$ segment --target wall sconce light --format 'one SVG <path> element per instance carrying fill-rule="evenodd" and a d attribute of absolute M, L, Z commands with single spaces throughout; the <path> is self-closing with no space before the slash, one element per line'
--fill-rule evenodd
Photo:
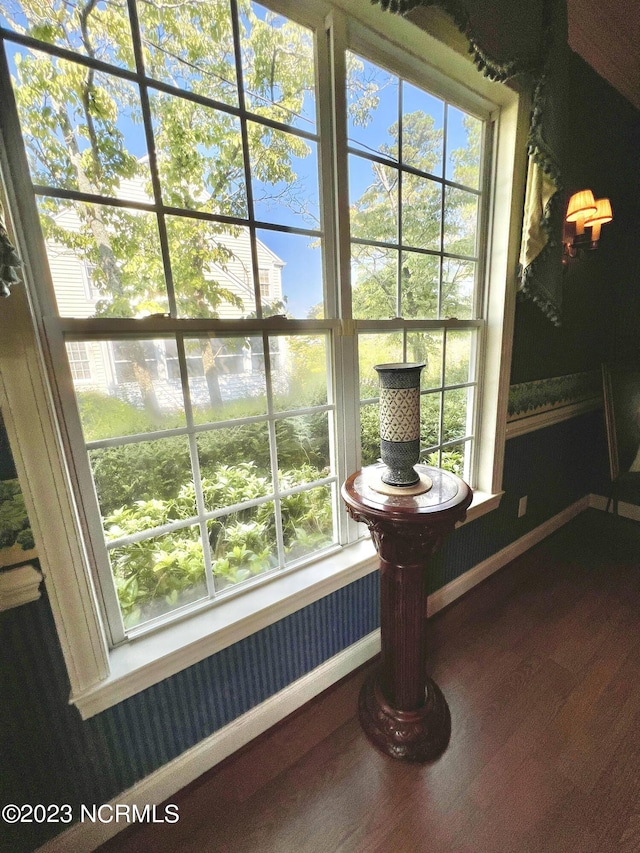
<path fill-rule="evenodd" d="M 600 238 L 601 226 L 613 220 L 611 203 L 608 198 L 594 199 L 592 191 L 587 189 L 579 191 L 571 196 L 566 213 L 563 240 L 563 263 L 567 263 L 569 259 L 578 257 L 583 251 L 596 249 Z"/>

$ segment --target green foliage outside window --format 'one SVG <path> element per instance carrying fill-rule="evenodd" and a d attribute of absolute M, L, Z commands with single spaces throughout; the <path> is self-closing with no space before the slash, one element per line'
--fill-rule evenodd
<path fill-rule="evenodd" d="M 250 424 L 235 429 L 213 430 L 200 434 L 200 464 L 206 461 L 211 474 L 201 481 L 207 507 L 224 507 L 265 498 L 261 504 L 217 517 L 208 524 L 214 579 L 218 592 L 274 568 L 273 552 L 275 537 L 268 445 L 261 442 L 260 424 Z M 171 437 L 158 442 L 143 442 L 91 450 L 91 458 L 107 541 L 194 518 L 196 505 L 189 453 L 181 437 Z M 125 623 L 132 626 L 164 611 L 167 605 L 186 604 L 205 595 L 202 548 L 194 527 L 189 526 L 110 551 L 113 572 Z M 281 499 L 281 512 L 286 558 L 289 562 L 326 546 L 332 541 L 332 511 L 330 490 L 324 486 L 291 494 Z M 320 416 L 308 422 L 293 418 L 280 421 L 286 470 L 280 472 L 280 489 L 285 490 L 300 483 L 317 481 L 327 474 L 321 463 L 328 455 L 326 427 Z M 379 426 L 377 406 L 366 406 L 361 409 L 362 465 L 374 464 L 379 456 Z M 462 474 L 463 452 L 453 449 L 442 453 L 442 467 Z M 127 412 L 134 421 L 140 415 L 137 409 L 124 403 L 117 408 L 127 431 Z M 450 409 L 450 430 L 460 430 L 465 417 L 463 411 Z M 249 461 L 230 466 L 221 461 L 235 456 L 241 451 Z M 437 453 L 427 456 L 427 464 L 438 465 Z"/>

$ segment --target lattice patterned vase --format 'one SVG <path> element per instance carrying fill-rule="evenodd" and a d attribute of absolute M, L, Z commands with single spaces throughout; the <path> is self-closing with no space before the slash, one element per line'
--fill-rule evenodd
<path fill-rule="evenodd" d="M 387 469 L 382 475 L 382 481 L 388 485 L 400 487 L 416 485 L 420 477 L 413 467 L 419 461 L 420 445 L 420 375 L 425 363 L 387 363 L 373 366 L 378 373 L 380 385 L 380 422 L 381 458 Z"/>

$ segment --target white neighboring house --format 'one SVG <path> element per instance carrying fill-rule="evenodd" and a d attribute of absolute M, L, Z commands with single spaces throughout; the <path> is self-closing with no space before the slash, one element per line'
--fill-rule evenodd
<path fill-rule="evenodd" d="M 122 356 L 117 342 L 68 341 L 67 348 L 72 377 L 77 389 L 93 390 L 127 399 L 137 396 L 129 362 Z M 59 313 L 65 317 L 86 318 L 95 316 L 97 303 L 102 297 L 92 282 L 92 268 L 69 247 L 48 239 L 46 246 Z M 240 310 L 226 301 L 220 306 L 219 317 L 225 320 L 255 312 L 250 243 L 247 229 L 240 228 L 237 235 L 225 235 L 224 244 L 231 254 L 223 266 L 213 262 L 205 277 L 238 296 L 243 306 Z M 146 363 L 160 399 L 168 407 L 176 404 L 180 382 L 175 340 L 143 341 Z M 261 365 L 263 357 L 262 350 L 256 352 L 247 341 L 241 353 L 220 349 L 217 355 L 218 372 L 224 396 L 231 398 L 251 394 L 252 376 Z M 285 263 L 260 240 L 256 240 L 260 291 L 263 303 L 277 303 L 282 300 L 282 270 Z M 198 377 L 205 377 L 201 355 L 195 350 L 186 352 L 190 375 L 193 379 L 193 391 L 197 393 Z M 57 223 L 68 231 L 80 230 L 81 223 L 74 209 L 69 207 L 56 216 Z M 148 202 L 140 181 L 128 181 L 125 198 Z"/>

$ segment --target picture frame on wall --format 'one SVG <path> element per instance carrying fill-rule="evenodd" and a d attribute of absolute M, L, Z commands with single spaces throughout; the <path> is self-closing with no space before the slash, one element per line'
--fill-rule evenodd
<path fill-rule="evenodd" d="M 605 419 L 607 436 L 611 487 L 607 508 L 613 503 L 613 511 L 618 514 L 618 501 L 622 500 L 635 504 L 640 504 L 640 365 L 622 364 L 602 364 L 602 371 Z"/>
<path fill-rule="evenodd" d="M 17 474 L 2 415 L 0 410 L 0 571 L 33 560 L 37 555 L 32 532 L 23 494 Z"/>

